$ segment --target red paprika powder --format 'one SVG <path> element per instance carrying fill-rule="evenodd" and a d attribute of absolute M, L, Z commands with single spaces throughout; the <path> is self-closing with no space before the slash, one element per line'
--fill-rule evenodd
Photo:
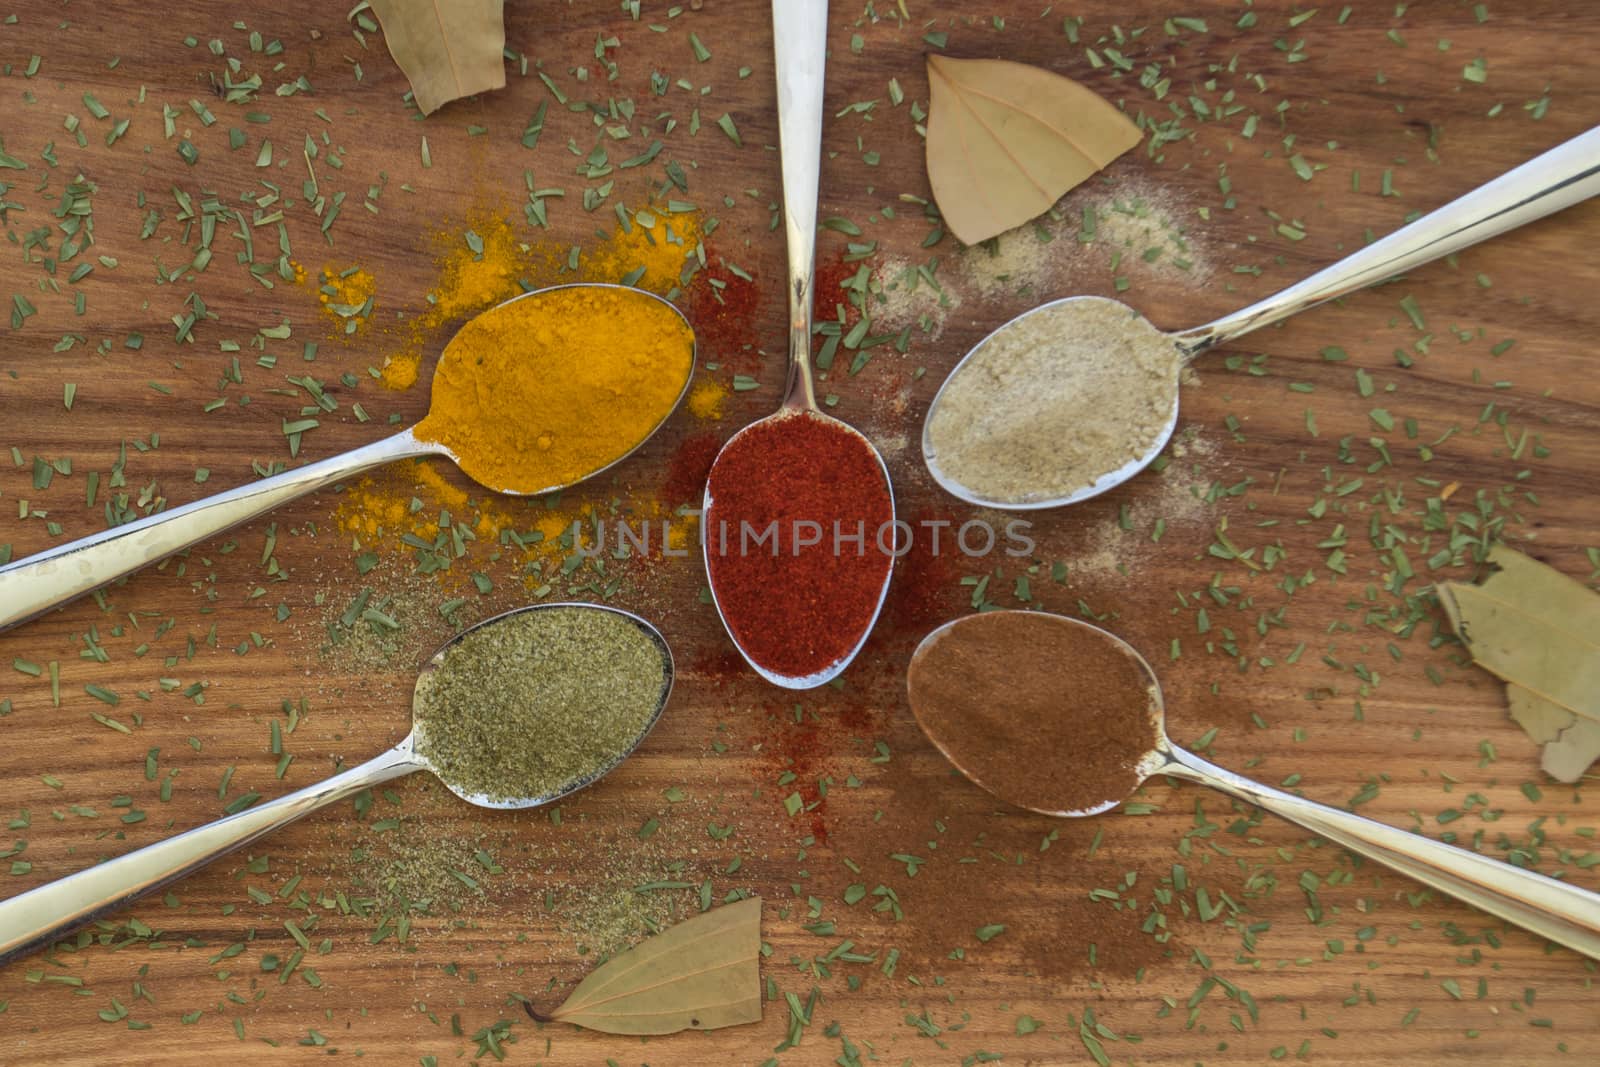
<path fill-rule="evenodd" d="M 722 436 L 713 432 L 705 432 L 686 437 L 673 452 L 666 478 L 659 493 L 659 499 L 670 507 L 698 500 L 702 495 L 710 468 L 722 446 Z"/>
<path fill-rule="evenodd" d="M 697 344 L 706 362 L 720 363 L 741 370 L 751 369 L 759 364 L 758 339 L 760 313 L 764 305 L 763 292 L 753 276 L 743 271 L 734 274 L 716 246 L 708 244 L 706 248 L 707 259 L 722 266 L 712 267 L 697 274 L 688 292 L 689 316 L 695 327 Z"/>
<path fill-rule="evenodd" d="M 753 663 L 774 674 L 795 678 L 818 674 L 848 655 L 871 628 L 893 565 L 895 541 L 891 490 L 880 460 L 860 435 L 835 420 L 803 410 L 756 423 L 732 438 L 710 470 L 702 532 L 711 587 L 730 634 Z"/>

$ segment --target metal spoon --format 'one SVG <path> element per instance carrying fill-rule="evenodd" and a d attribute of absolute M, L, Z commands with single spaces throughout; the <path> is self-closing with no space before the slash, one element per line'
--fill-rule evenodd
<path fill-rule="evenodd" d="M 772 0 L 783 197 L 788 266 L 788 304 L 790 316 L 787 374 L 784 401 L 777 412 L 742 429 L 725 442 L 712 469 L 740 438 L 757 426 L 784 426 L 806 419 L 827 423 L 856 436 L 877 461 L 890 497 L 890 522 L 895 522 L 892 487 L 882 456 L 866 437 L 845 423 L 821 412 L 816 403 L 810 360 L 812 337 L 815 239 L 820 161 L 827 13 L 825 0 Z M 807 689 L 823 685 L 841 673 L 860 651 L 877 620 L 887 594 L 890 577 L 887 571 L 874 609 L 850 652 L 821 671 L 797 677 L 772 671 L 751 656 L 728 625 L 712 571 L 709 536 L 701 540 L 714 603 L 731 640 L 749 665 L 767 681 L 786 688 Z M 708 485 L 703 502 L 703 528 L 711 529 L 715 504 Z"/>
<path fill-rule="evenodd" d="M 417 728 L 387 752 L 321 782 L 0 901 L 0 965 L 51 944 L 72 929 L 107 915 L 216 859 L 321 808 L 367 788 L 421 770 L 439 773 L 417 750 Z M 654 712 L 631 743 L 610 762 L 546 795 L 504 800 L 464 792 L 441 777 L 447 788 L 468 802 L 482 808 L 511 809 L 535 807 L 558 800 L 597 781 L 623 761 L 652 730 L 670 696 L 674 675 L 672 652 L 657 629 L 646 620 L 616 608 L 584 603 L 547 603 L 513 610 L 480 622 L 447 641 L 422 668 L 418 682 L 438 668 L 446 653 L 467 635 L 524 612 L 558 609 L 576 609 L 610 613 L 629 619 L 658 646 L 665 664 L 660 694 Z"/>
<path fill-rule="evenodd" d="M 0 567 L 0 632 L 32 618 L 301 496 L 349 478 L 365 470 L 402 459 L 442 454 L 459 464 L 459 457 L 442 443 L 418 440 L 412 427 L 362 447 L 60 545 Z M 551 287 L 527 293 L 480 313 L 479 320 L 521 301 L 538 301 L 554 292 L 576 288 L 620 289 L 668 307 L 682 320 L 682 313 L 664 299 L 646 291 L 596 282 Z M 626 459 L 667 420 L 690 388 L 694 359 L 691 351 L 690 371 L 677 398 L 646 436 L 602 466 L 575 480 L 584 481 Z M 484 488 L 513 495 L 542 495 L 576 483 L 549 486 L 527 493 L 489 484 Z"/>
<path fill-rule="evenodd" d="M 924 639 L 912 657 L 908 678 L 913 712 L 930 739 L 964 776 L 1007 802 L 1052 816 L 1077 817 L 1108 810 L 1127 798 L 1113 795 L 1074 810 L 1053 810 L 1039 797 L 1019 794 L 1006 779 L 976 777 L 962 762 L 973 753 L 964 750 L 960 740 L 931 728 L 917 697 L 917 676 L 940 656 L 939 639 L 956 628 L 995 626 L 1001 616 L 1024 616 L 1042 626 L 1077 625 L 1104 642 L 1104 654 L 1120 664 L 1124 655 L 1137 663 L 1152 695 L 1154 744 L 1136 764 L 1140 783 L 1159 774 L 1203 784 L 1289 820 L 1357 854 L 1372 859 L 1433 888 L 1590 957 L 1600 959 L 1600 894 L 1246 779 L 1173 744 L 1165 733 L 1163 704 L 1156 673 L 1137 651 L 1115 635 L 1078 620 L 1044 613 L 1006 611 L 967 616 L 939 627 Z M 1018 762 L 1045 758 L 1071 760 L 1070 752 L 1018 751 Z M 1017 671 L 1029 669 L 1029 664 L 1018 662 Z"/>
<path fill-rule="evenodd" d="M 1381 282 L 1600 193 L 1600 128 L 1571 139 L 1292 286 L 1207 325 L 1166 336 L 1177 349 L 1176 369 L 1206 350 L 1324 302 Z M 922 437 L 923 456 L 931 474 L 947 492 L 969 503 L 1011 510 L 1042 509 L 1080 502 L 1116 487 L 1152 463 L 1177 426 L 1179 395 L 1177 374 L 1151 387 L 1150 402 L 1169 411 L 1161 431 L 1144 442 L 1128 442 L 1143 453 L 1070 492 L 1029 494 L 1019 499 L 1001 499 L 977 486 L 963 485 L 942 468 L 928 429 L 946 391 L 981 349 L 1031 316 L 1078 301 L 1100 299 L 1071 297 L 1041 305 L 1007 322 L 978 343 L 949 374 L 930 407 Z M 1128 307 L 1128 331 L 1141 334 L 1156 331 L 1132 309 Z M 1072 427 L 1060 427 L 1062 434 L 1071 434 Z"/>

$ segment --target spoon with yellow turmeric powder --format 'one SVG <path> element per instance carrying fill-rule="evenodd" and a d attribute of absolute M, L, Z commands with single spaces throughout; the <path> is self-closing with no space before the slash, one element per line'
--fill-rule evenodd
<path fill-rule="evenodd" d="M 576 484 L 620 462 L 646 441 L 677 407 L 690 383 L 696 350 L 692 329 L 674 305 L 648 292 L 621 286 L 583 283 L 549 288 L 522 295 L 481 313 L 461 327 L 442 352 L 434 373 L 429 414 L 413 427 L 360 448 L 95 534 L 0 567 L 0 630 L 16 625 L 294 499 L 379 465 L 406 458 L 445 455 L 484 488 L 513 495 L 538 495 Z"/>

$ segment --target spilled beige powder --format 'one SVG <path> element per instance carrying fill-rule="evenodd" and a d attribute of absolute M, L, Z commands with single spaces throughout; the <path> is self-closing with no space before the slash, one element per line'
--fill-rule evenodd
<path fill-rule="evenodd" d="M 1115 258 L 1117 274 L 1130 276 L 1136 285 L 1141 278 L 1166 279 L 1181 277 L 1197 286 L 1211 278 L 1213 270 L 1210 260 L 1190 239 L 1181 220 L 1185 213 L 1174 201 L 1171 193 L 1157 188 L 1132 188 L 1097 205 L 1094 234 L 1087 247 L 1098 250 L 1108 265 Z"/>
<path fill-rule="evenodd" d="M 936 268 L 941 261 L 936 259 L 931 267 L 922 268 L 905 258 L 893 258 L 882 263 L 875 272 L 874 301 L 871 310 L 874 326 L 882 332 L 896 332 L 909 327 L 921 331 L 927 340 L 936 340 L 942 332 L 946 316 L 960 306 L 963 297 L 950 278 L 943 277 Z"/>
<path fill-rule="evenodd" d="M 961 280 L 979 297 L 1046 295 L 1071 275 L 1082 258 L 1083 249 L 1068 234 L 1066 225 L 1048 219 L 1007 232 L 988 244 L 965 248 L 958 263 Z"/>
<path fill-rule="evenodd" d="M 908 328 L 922 341 L 937 341 L 949 323 L 984 330 L 998 324 L 994 314 L 1003 301 L 1031 298 L 1034 303 L 1087 290 L 1106 290 L 1108 280 L 1123 279 L 1134 305 L 1145 287 L 1193 287 L 1204 283 L 1213 273 L 1209 260 L 1187 233 L 1184 221 L 1195 214 L 1155 182 L 1119 181 L 1116 196 L 1093 199 L 1096 189 L 1071 193 L 1050 213 L 981 245 L 965 247 L 955 255 L 935 256 L 923 264 L 904 257 L 887 258 L 874 270 L 869 287 L 869 310 L 875 332 L 897 332 Z M 1092 221 L 1084 219 L 1087 204 Z"/>
<path fill-rule="evenodd" d="M 1080 203 L 1082 193 L 1069 194 L 1052 212 L 982 245 L 965 248 L 945 281 L 959 296 L 965 293 L 983 297 L 1036 296 L 1042 299 L 1104 281 L 1105 272 L 1126 280 L 1136 293 L 1141 283 L 1202 283 L 1212 275 L 1210 261 L 1187 235 L 1185 221 L 1191 214 L 1160 186 L 1123 182 L 1115 196 Z"/>
<path fill-rule="evenodd" d="M 1164 470 L 1142 472 L 1132 485 L 1126 509 L 1127 529 L 1122 524 L 1123 515 L 1110 516 L 1085 530 L 1080 549 L 1066 557 L 1069 584 L 1079 579 L 1108 577 L 1118 573 L 1131 573 L 1150 559 L 1163 560 L 1169 558 L 1164 539 L 1214 522 L 1206 492 L 1215 478 L 1214 463 L 1219 450 L 1215 442 L 1200 435 L 1198 427 L 1191 425 L 1176 435 L 1165 452 L 1172 460 Z M 1163 542 L 1151 540 L 1157 519 L 1163 524 Z"/>

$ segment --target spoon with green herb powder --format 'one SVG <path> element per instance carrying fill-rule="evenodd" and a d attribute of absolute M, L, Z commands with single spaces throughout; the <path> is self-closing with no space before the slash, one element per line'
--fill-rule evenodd
<path fill-rule="evenodd" d="M 1378 283 L 1600 193 L 1600 128 L 1564 143 L 1290 287 L 1209 324 L 1179 333 L 1164 333 L 1124 303 L 1097 297 L 1071 297 L 1046 303 L 1010 320 L 978 343 L 951 372 L 932 402 L 922 436 L 923 455 L 930 473 L 950 494 L 975 505 L 1019 510 L 1049 508 L 1082 501 L 1126 482 L 1155 459 L 1177 426 L 1180 373 L 1185 363 L 1204 351 L 1326 301 Z"/>
<path fill-rule="evenodd" d="M 48 945 L 76 927 L 116 911 L 133 900 L 330 803 L 414 771 L 431 770 L 454 793 L 479 807 L 504 809 L 533 807 L 552 802 L 594 782 L 626 758 L 654 726 L 669 697 L 675 672 L 671 653 L 659 631 L 643 619 L 618 609 L 590 604 L 548 604 L 522 608 L 484 621 L 448 641 L 423 667 L 413 698 L 413 731 L 390 751 L 317 784 L 0 901 L 0 964 Z"/>

